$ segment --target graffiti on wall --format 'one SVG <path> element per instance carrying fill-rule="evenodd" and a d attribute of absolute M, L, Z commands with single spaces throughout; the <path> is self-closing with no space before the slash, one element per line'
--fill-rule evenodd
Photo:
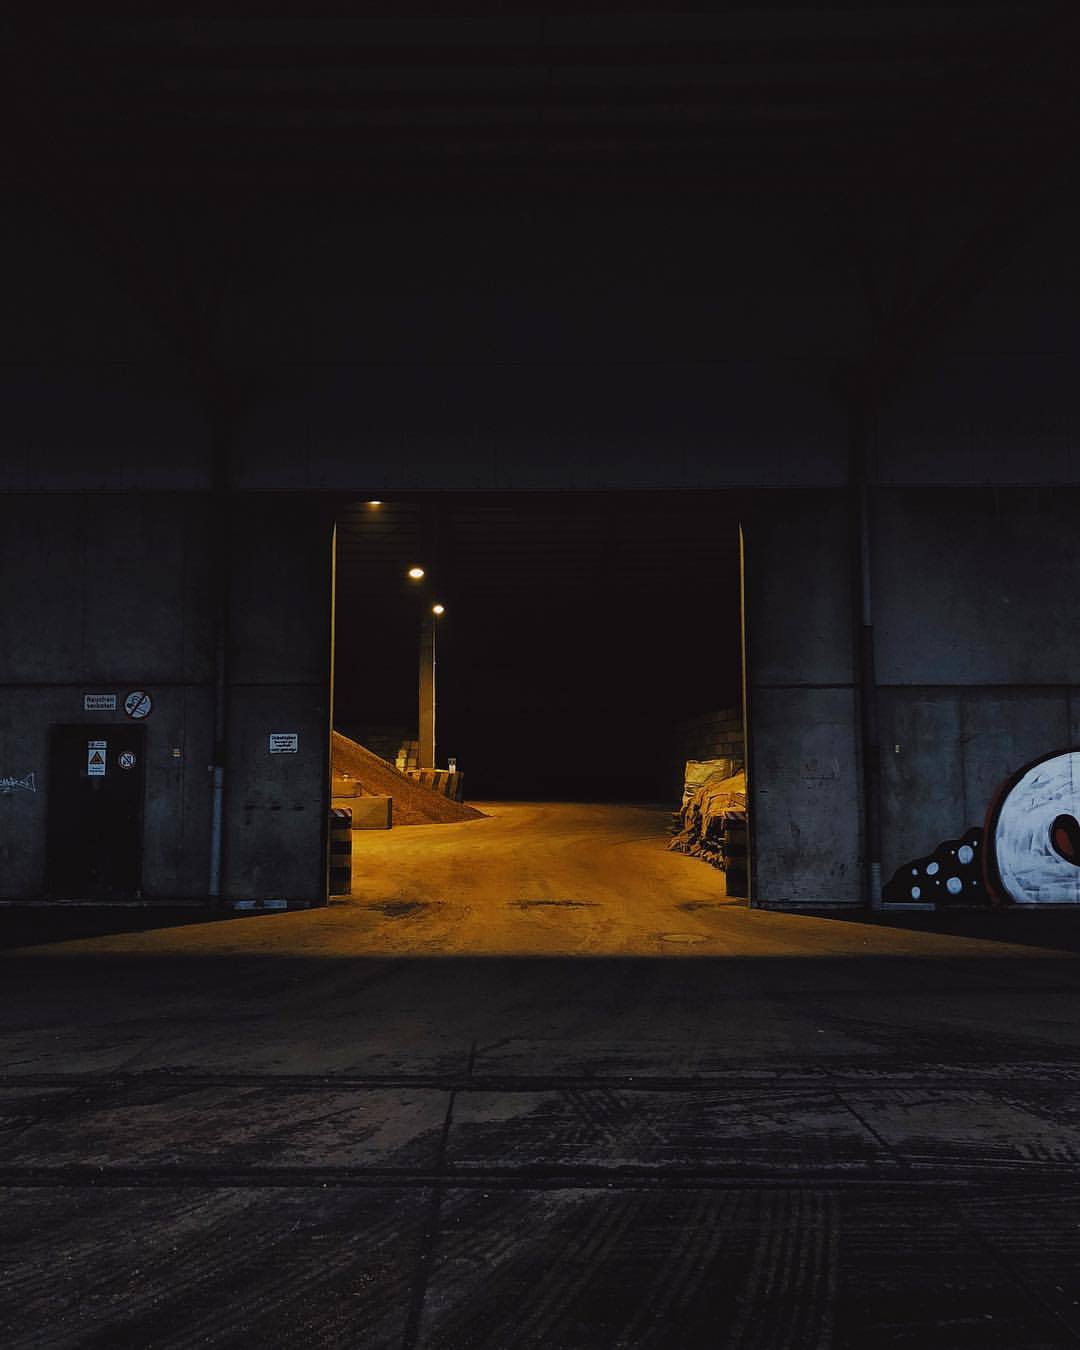
<path fill-rule="evenodd" d="M 1065 750 L 1042 757 L 1009 777 L 993 796 L 984 825 L 971 827 L 960 838 L 943 841 L 931 854 L 900 866 L 881 892 L 885 902 L 995 903 L 1000 904 L 1080 904 L 1080 750 Z"/>
<path fill-rule="evenodd" d="M 16 791 L 24 791 L 33 793 L 37 792 L 35 773 L 31 772 L 20 778 L 12 775 L 0 776 L 0 795 L 8 795 Z"/>

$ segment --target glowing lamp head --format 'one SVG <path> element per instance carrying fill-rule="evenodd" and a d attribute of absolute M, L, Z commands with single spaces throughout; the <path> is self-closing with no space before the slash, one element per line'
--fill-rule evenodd
<path fill-rule="evenodd" d="M 373 499 L 366 502 L 367 507 L 373 509 L 379 509 L 383 504 L 382 500 Z"/>
<path fill-rule="evenodd" d="M 425 571 L 422 567 L 414 566 L 408 569 L 408 577 L 413 580 L 421 580 L 425 575 Z"/>
<path fill-rule="evenodd" d="M 441 603 L 437 603 L 432 606 L 432 613 L 438 616 L 445 614 L 445 608 Z"/>

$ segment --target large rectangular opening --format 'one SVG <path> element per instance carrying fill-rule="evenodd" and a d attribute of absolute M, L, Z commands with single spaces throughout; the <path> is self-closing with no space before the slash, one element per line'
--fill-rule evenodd
<path fill-rule="evenodd" d="M 436 951 L 550 950 L 652 951 L 667 941 L 690 941 L 708 909 L 746 903 L 746 813 L 740 541 L 741 500 L 734 492 L 411 494 L 359 499 L 339 511 L 336 534 L 333 801 L 353 810 L 353 878 L 348 902 L 362 910 L 375 948 L 415 940 Z"/>

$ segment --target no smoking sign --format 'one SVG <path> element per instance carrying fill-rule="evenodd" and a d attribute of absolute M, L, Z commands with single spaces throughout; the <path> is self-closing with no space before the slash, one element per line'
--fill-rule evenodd
<path fill-rule="evenodd" d="M 135 720 L 141 720 L 147 717 L 152 709 L 152 700 L 150 694 L 143 690 L 134 690 L 124 698 L 124 711 L 131 718 Z"/>

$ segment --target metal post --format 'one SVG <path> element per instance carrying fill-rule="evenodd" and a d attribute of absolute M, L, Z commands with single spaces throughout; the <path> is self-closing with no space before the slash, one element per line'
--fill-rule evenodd
<path fill-rule="evenodd" d="M 870 909 L 882 908 L 881 879 L 881 762 L 874 632 L 872 573 L 872 528 L 870 492 L 868 483 L 869 413 L 866 404 L 857 397 L 852 412 L 851 471 L 856 587 L 859 693 L 863 802 L 866 900 Z"/>
<path fill-rule="evenodd" d="M 222 893 L 224 845 L 224 822 L 228 728 L 228 663 L 231 620 L 231 530 L 229 453 L 228 440 L 229 420 L 227 399 L 221 397 L 217 411 L 221 421 L 215 459 L 211 524 L 212 578 L 215 594 L 214 629 L 214 713 L 211 773 L 211 809 L 208 896 L 218 900 Z"/>

